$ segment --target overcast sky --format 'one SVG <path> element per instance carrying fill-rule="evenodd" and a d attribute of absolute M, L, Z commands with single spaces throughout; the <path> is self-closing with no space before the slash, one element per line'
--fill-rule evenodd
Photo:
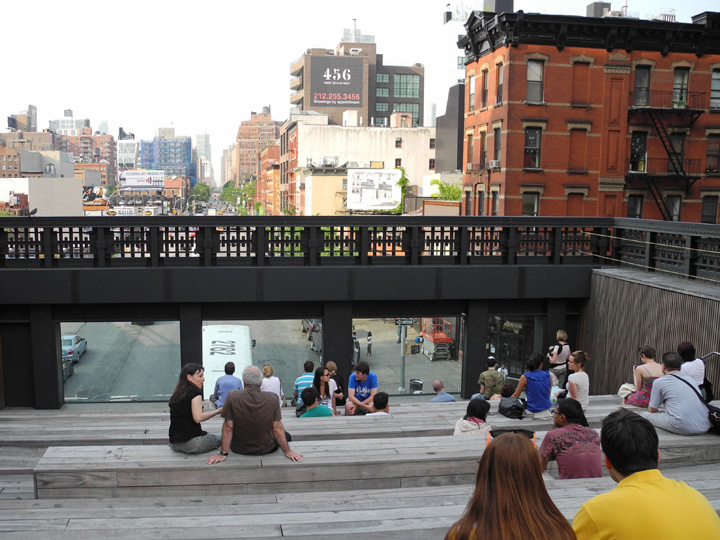
<path fill-rule="evenodd" d="M 344 28 L 352 28 L 354 18 L 361 33 L 374 35 L 378 50 L 387 65 L 426 64 L 426 79 L 433 75 L 429 68 L 439 47 L 454 47 L 454 43 L 439 43 L 431 37 L 442 27 L 442 15 L 449 0 L 375 0 L 322 2 L 303 0 L 202 0 L 123 0 L 119 2 L 99 2 L 95 0 L 28 0 L 2 2 L 3 22 L 2 28 L 3 58 L 0 80 L 0 130 L 7 132 L 5 117 L 25 109 L 29 103 L 38 107 L 38 129 L 48 128 L 48 120 L 60 118 L 66 108 L 73 110 L 75 118 L 89 118 L 94 130 L 106 119 L 111 134 L 116 137 L 120 126 L 140 139 L 151 139 L 160 127 L 174 127 L 178 135 L 191 135 L 210 133 L 216 181 L 219 177 L 222 151 L 233 143 L 240 122 L 270 104 L 274 119 L 286 120 L 290 108 L 289 65 L 310 47 L 334 48 L 341 39 Z M 628 10 L 644 17 L 660 8 L 675 8 L 678 22 L 690 22 L 691 15 L 718 8 L 717 0 L 676 0 L 674 7 L 669 0 L 629 0 Z M 515 10 L 585 16 L 588 0 L 515 0 Z M 442 114 L 446 96 L 426 95 L 426 100 L 442 101 L 437 114 Z M 482 2 L 463 1 L 465 8 L 481 7 Z M 623 4 L 612 2 L 612 9 L 619 10 Z M 453 7 L 461 2 L 450 0 Z"/>

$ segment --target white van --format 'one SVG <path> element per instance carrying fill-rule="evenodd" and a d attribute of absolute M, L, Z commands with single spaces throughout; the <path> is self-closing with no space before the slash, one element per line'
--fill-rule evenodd
<path fill-rule="evenodd" d="M 235 365 L 235 376 L 241 378 L 242 371 L 252 364 L 252 352 L 256 341 L 252 339 L 250 328 L 244 325 L 228 324 L 209 324 L 202 327 L 203 336 L 202 338 L 203 362 L 205 380 L 203 388 L 203 398 L 208 399 L 214 390 L 217 379 L 225 374 L 224 367 L 227 362 L 232 361 Z"/>

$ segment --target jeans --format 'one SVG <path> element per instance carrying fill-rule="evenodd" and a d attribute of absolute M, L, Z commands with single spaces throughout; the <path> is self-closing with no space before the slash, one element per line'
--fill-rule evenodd
<path fill-rule="evenodd" d="M 220 447 L 221 443 L 221 439 L 217 436 L 213 434 L 207 433 L 206 435 L 195 437 L 185 442 L 177 443 L 170 443 L 170 448 L 174 451 L 189 454 L 198 454 L 205 453 Z"/>

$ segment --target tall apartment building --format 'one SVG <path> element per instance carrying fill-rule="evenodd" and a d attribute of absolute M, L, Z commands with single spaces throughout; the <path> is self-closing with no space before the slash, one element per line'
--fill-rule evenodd
<path fill-rule="evenodd" d="M 260 156 L 260 174 L 256 186 L 255 201 L 261 204 L 265 215 L 276 215 L 281 213 L 277 210 L 279 206 L 279 193 L 278 189 L 280 177 L 280 165 L 279 161 L 280 153 L 280 148 L 279 144 L 270 144 L 261 151 Z"/>
<path fill-rule="evenodd" d="M 521 13 L 492 13 L 474 12 L 467 23 L 468 33 L 460 42 L 466 56 L 463 213 L 467 215 L 521 215 L 618 216 L 717 223 L 720 194 L 720 127 L 716 118 L 720 110 L 720 14 L 708 12 L 693 17 L 693 24 L 614 17 L 582 17 Z"/>
<path fill-rule="evenodd" d="M 334 50 L 314 48 L 308 50 L 291 64 L 290 72 L 291 78 L 290 88 L 293 92 L 290 99 L 291 104 L 301 111 L 313 111 L 328 115 L 330 124 L 343 125 L 343 114 L 347 111 L 355 111 L 360 125 L 388 126 L 392 112 L 412 113 L 414 126 L 422 126 L 424 119 L 424 67 L 420 64 L 409 66 L 384 66 L 382 54 L 377 54 L 375 42 L 340 42 Z M 346 39 L 353 36 L 346 33 Z"/>
<path fill-rule="evenodd" d="M 202 134 L 198 134 L 196 137 L 196 145 L 197 153 L 199 157 L 205 157 L 211 160 L 211 152 L 210 135 L 206 133 Z"/>
<path fill-rule="evenodd" d="M 37 132 L 37 108 L 33 105 L 28 105 L 28 109 L 20 112 L 20 113 L 12 115 L 8 118 L 8 128 L 14 131 L 33 132 Z"/>
<path fill-rule="evenodd" d="M 221 187 L 225 186 L 226 183 L 230 182 L 235 186 L 237 179 L 235 160 L 236 156 L 235 151 L 235 144 L 234 144 L 223 150 L 223 156 L 221 166 L 222 166 L 221 173 Z"/>
<path fill-rule="evenodd" d="M 260 172 L 260 152 L 264 147 L 278 139 L 281 122 L 272 120 L 271 108 L 267 106 L 262 108 L 262 113 L 251 112 L 251 120 L 242 121 L 239 127 L 234 150 L 237 179 L 235 187 L 239 187 L 242 182 L 252 179 L 258 179 Z"/>
<path fill-rule="evenodd" d="M 103 180 L 103 185 L 115 185 L 117 165 L 115 141 L 113 135 L 93 133 L 91 127 L 83 127 L 75 130 L 75 135 L 58 134 L 55 138 L 57 150 L 69 153 L 73 155 L 76 163 L 108 163 L 106 175 Z"/>
<path fill-rule="evenodd" d="M 117 164 L 119 172 L 130 169 L 135 169 L 139 168 L 140 154 L 140 141 L 138 141 L 133 138 L 125 138 L 117 141 Z"/>
<path fill-rule="evenodd" d="M 142 140 L 140 146 L 140 168 L 161 170 L 165 171 L 166 177 L 179 176 L 184 176 L 191 179 L 191 187 L 194 187 L 197 181 L 196 169 L 192 154 L 192 142 L 190 136 L 176 136 L 174 128 L 158 128 L 158 135 L 151 140 Z"/>

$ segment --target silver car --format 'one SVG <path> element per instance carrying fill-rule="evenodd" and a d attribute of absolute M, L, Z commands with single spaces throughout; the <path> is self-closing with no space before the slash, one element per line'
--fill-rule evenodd
<path fill-rule="evenodd" d="M 77 363 L 80 361 L 80 357 L 87 351 L 87 341 L 85 338 L 78 335 L 64 335 L 61 340 L 62 348 L 62 357 L 71 359 L 72 363 Z"/>

